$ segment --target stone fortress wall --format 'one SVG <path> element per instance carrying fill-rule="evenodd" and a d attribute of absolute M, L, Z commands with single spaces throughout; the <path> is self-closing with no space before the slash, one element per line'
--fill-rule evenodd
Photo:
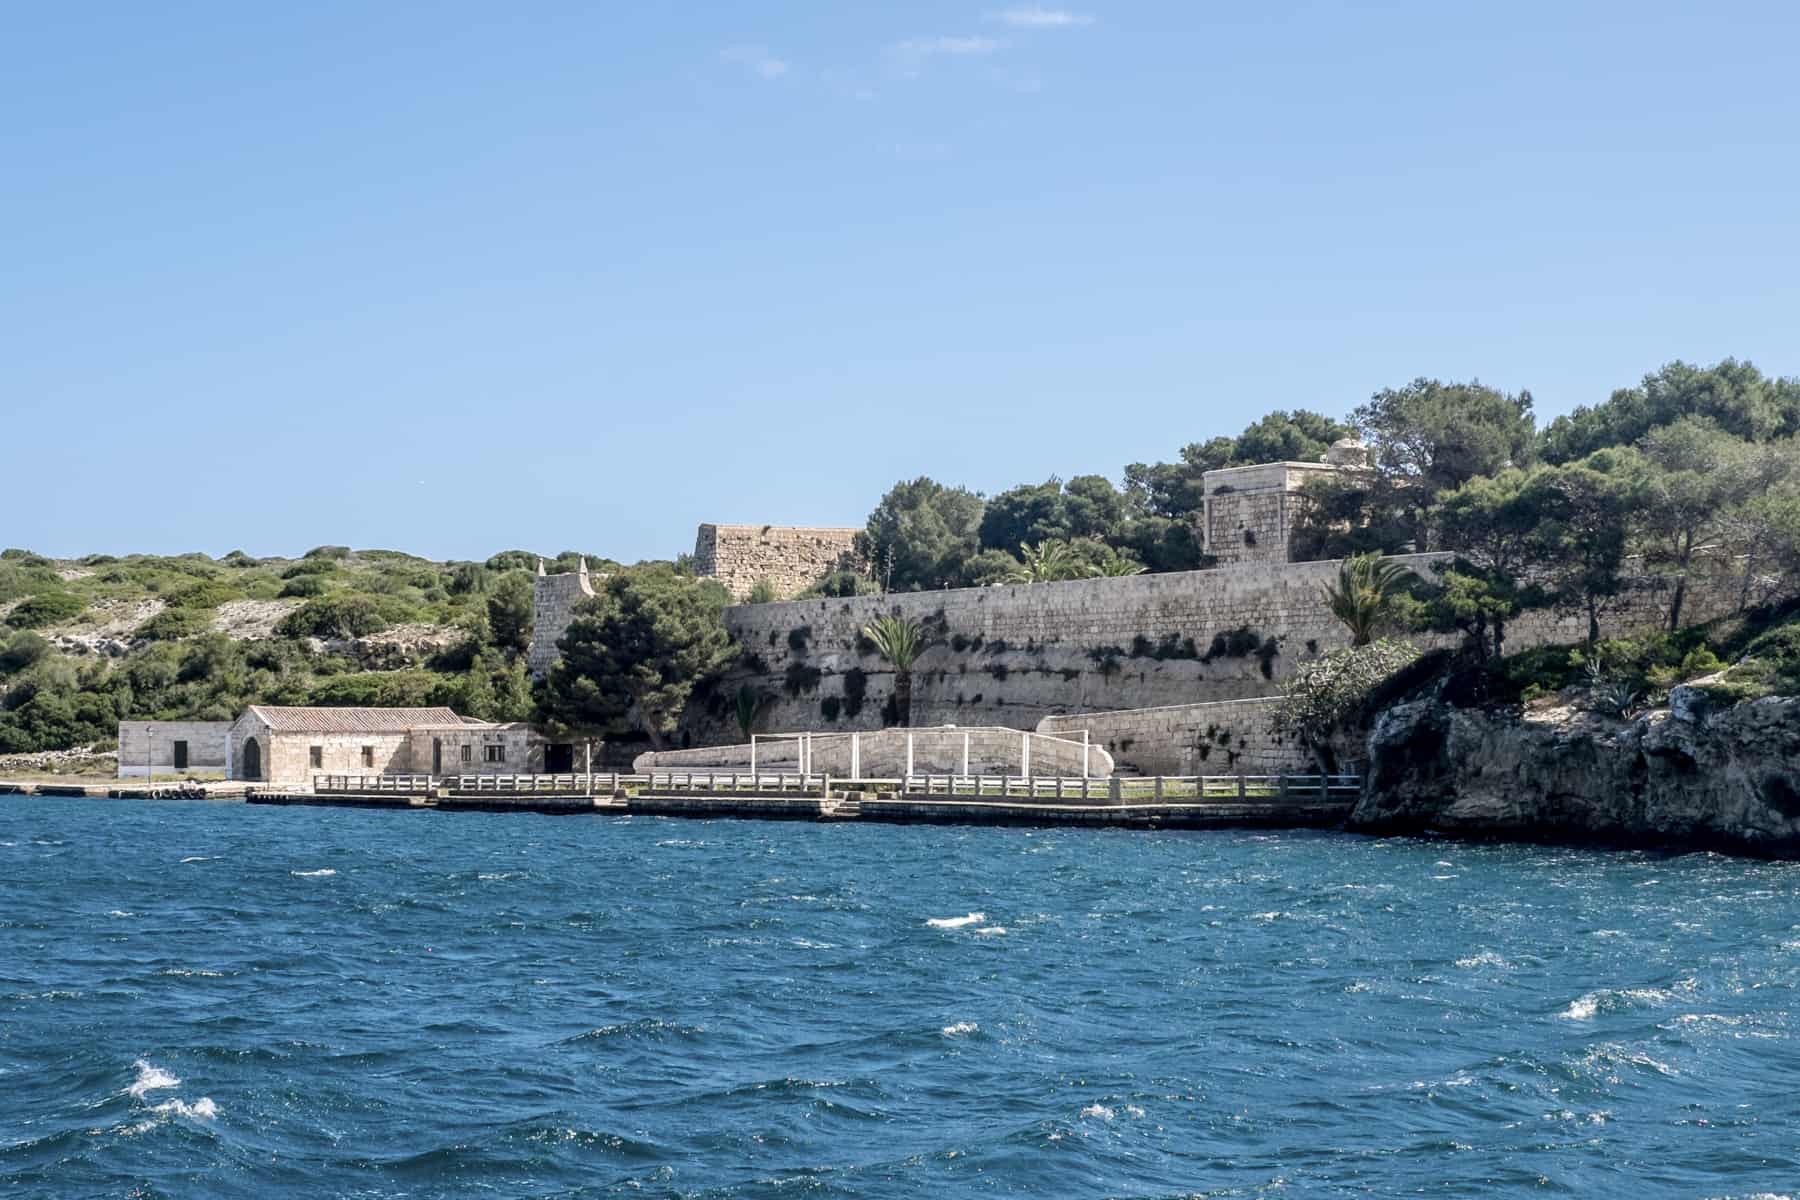
<path fill-rule="evenodd" d="M 1086 730 L 1093 743 L 1107 749 L 1122 772 L 1144 775 L 1189 775 L 1311 773 L 1317 768 L 1303 744 L 1274 731 L 1272 719 L 1279 697 L 1260 698 L 1044 717 L 1038 731 L 1064 737 Z"/>
<path fill-rule="evenodd" d="M 1340 568 L 1336 561 L 1244 565 L 1193 572 L 741 606 L 726 610 L 726 624 L 746 653 L 746 663 L 691 703 L 682 725 L 686 745 L 709 745 L 740 741 L 732 700 L 745 684 L 774 699 L 759 728 L 774 730 L 880 729 L 893 687 L 893 671 L 860 634 L 867 623 L 889 611 L 925 624 L 935 641 L 914 666 L 912 720 L 915 726 L 954 724 L 1036 729 L 1045 718 L 1274 696 L 1298 663 L 1348 644 L 1348 634 L 1322 602 L 1321 593 Z M 1654 625 L 1666 610 L 1673 579 L 1646 576 L 1602 618 L 1609 637 Z M 1525 613 L 1508 624 L 1508 648 L 1583 641 L 1587 623 L 1580 613 L 1547 610 Z M 1690 581 L 1688 621 L 1700 621 L 1730 611 L 1730 598 Z M 1416 554 L 1397 559 L 1425 575 L 1449 561 L 1448 554 Z M 1460 634 L 1414 636 L 1421 646 L 1454 645 Z M 1080 726 L 1059 723 L 1064 734 Z"/>
<path fill-rule="evenodd" d="M 698 530 L 694 555 L 696 575 L 718 579 L 739 602 L 747 598 L 758 582 L 766 581 L 779 597 L 790 597 L 812 586 L 820 577 L 844 565 L 858 564 L 854 544 L 861 529 L 702 524 Z"/>

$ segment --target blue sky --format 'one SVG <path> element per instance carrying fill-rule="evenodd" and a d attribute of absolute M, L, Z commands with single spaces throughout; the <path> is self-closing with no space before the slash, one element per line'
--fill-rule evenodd
<path fill-rule="evenodd" d="M 1800 7 L 1789 4 L 962 4 L 19 4 L 0 10 L 0 404 L 0 543 L 53 552 L 297 553 L 322 542 L 476 558 L 506 547 L 579 548 L 629 560 L 690 550 L 698 521 L 857 525 L 892 481 L 921 473 L 984 490 L 1160 459 L 1280 406 L 1344 413 L 1375 390 L 1424 374 L 1530 388 L 1543 418 L 1598 399 L 1672 358 L 1746 357 L 1777 374 L 1800 374 L 1800 87 L 1793 80 Z"/>

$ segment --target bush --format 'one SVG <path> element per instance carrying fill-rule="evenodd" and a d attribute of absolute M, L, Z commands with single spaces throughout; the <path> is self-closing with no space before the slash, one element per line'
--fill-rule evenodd
<path fill-rule="evenodd" d="M 747 598 L 747 604 L 764 604 L 776 602 L 780 599 L 780 595 L 772 581 L 765 578 L 760 578 L 754 582 Z"/>
<path fill-rule="evenodd" d="M 313 598 L 325 595 L 330 590 L 326 577 L 316 574 L 307 574 L 288 579 L 283 585 L 278 593 L 280 597 Z"/>
<path fill-rule="evenodd" d="M 391 622 L 384 616 L 381 607 L 371 598 L 352 595 L 320 598 L 309 601 L 285 617 L 277 627 L 277 632 L 287 637 L 313 637 L 349 639 L 371 635 L 388 628 Z"/>
<path fill-rule="evenodd" d="M 22 631 L 11 636 L 0 648 L 0 675 L 13 674 L 35 665 L 50 653 L 50 644 L 43 638 L 33 633 Z"/>
<path fill-rule="evenodd" d="M 137 637 L 153 641 L 172 641 L 194 636 L 208 630 L 211 620 L 211 609 L 170 606 L 139 627 Z"/>
<path fill-rule="evenodd" d="M 327 545 L 313 548 L 305 553 L 302 559 L 311 560 L 346 560 L 350 557 L 351 551 L 349 547 Z"/>
<path fill-rule="evenodd" d="M 85 611 L 86 603 L 80 598 L 65 591 L 46 591 L 30 596 L 21 602 L 7 617 L 7 623 L 16 629 L 32 629 L 71 620 Z"/>

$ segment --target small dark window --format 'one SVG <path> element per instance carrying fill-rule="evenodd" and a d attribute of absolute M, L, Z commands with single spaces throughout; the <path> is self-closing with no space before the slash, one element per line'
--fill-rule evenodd
<path fill-rule="evenodd" d="M 489 763 L 502 763 L 506 762 L 504 745 L 488 745 L 484 747 L 485 761 Z"/>
<path fill-rule="evenodd" d="M 365 768 L 373 768 L 375 755 L 374 747 L 370 746 L 364 746 L 361 751 L 362 765 Z"/>
<path fill-rule="evenodd" d="M 187 768 L 189 764 L 189 743 L 184 740 L 173 741 L 173 767 L 178 770 Z"/>
<path fill-rule="evenodd" d="M 1254 547 L 1257 543 L 1256 536 L 1253 530 L 1246 529 L 1244 532 L 1244 545 Z"/>
<path fill-rule="evenodd" d="M 309 747 L 309 756 L 310 766 L 315 769 L 322 768 L 322 747 L 317 745 Z"/>
<path fill-rule="evenodd" d="M 460 747 L 460 761 L 466 764 L 472 762 L 472 745 L 465 744 Z"/>

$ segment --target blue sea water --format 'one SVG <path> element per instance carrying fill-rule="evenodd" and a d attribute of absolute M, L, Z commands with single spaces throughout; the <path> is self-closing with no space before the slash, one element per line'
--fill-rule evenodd
<path fill-rule="evenodd" d="M 1010 830 L 260 808 L 227 804 L 0 799 L 0 1195 L 38 1197 L 548 1197 L 1500 1195 L 1748 1197 L 1800 1190 L 1800 866 L 1741 860 L 1308 834 Z"/>

